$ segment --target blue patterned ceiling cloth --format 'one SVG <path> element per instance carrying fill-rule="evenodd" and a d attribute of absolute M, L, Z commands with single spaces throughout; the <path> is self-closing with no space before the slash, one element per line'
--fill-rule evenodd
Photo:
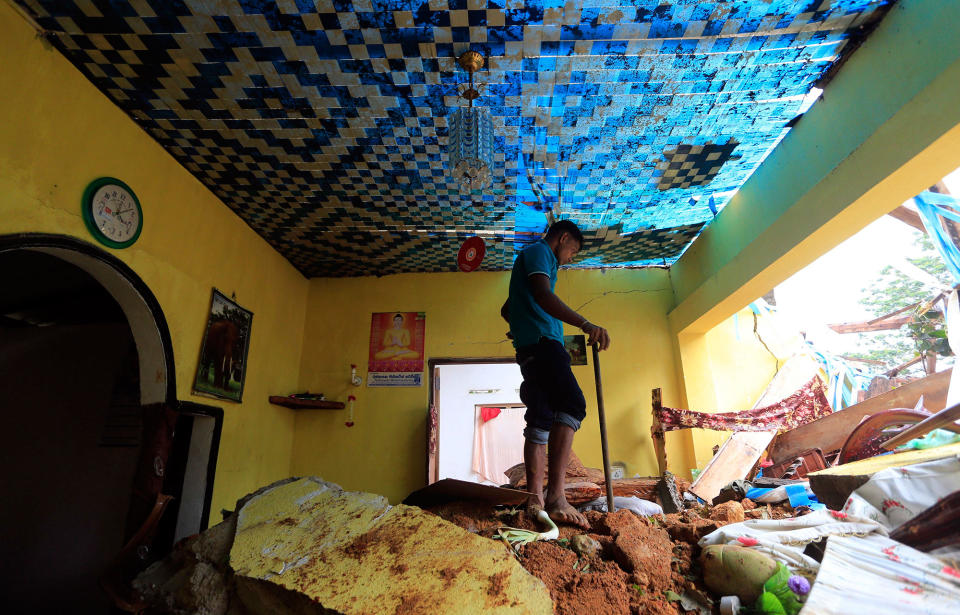
<path fill-rule="evenodd" d="M 494 133 L 493 124 L 490 114 L 483 109 L 468 106 L 456 109 L 449 118 L 449 137 L 448 141 L 449 167 L 452 174 L 460 183 L 461 193 L 479 192 L 490 184 L 491 171 L 494 167 Z"/>
<path fill-rule="evenodd" d="M 882 18 L 889 0 L 17 0 L 51 42 L 97 87 L 306 276 L 351 276 L 409 272 L 457 271 L 456 252 L 465 238 L 480 234 L 488 244 L 482 270 L 507 270 L 518 250 L 541 235 L 552 210 L 582 226 L 588 240 L 575 267 L 668 266 L 677 259 L 783 137 L 818 79 Z M 489 113 L 494 137 L 490 184 L 481 192 L 464 192 L 448 168 L 452 113 L 463 103 L 457 93 L 467 80 L 455 59 L 470 49 L 487 59 L 475 105 Z M 161 203 L 143 203 L 146 215 Z"/>

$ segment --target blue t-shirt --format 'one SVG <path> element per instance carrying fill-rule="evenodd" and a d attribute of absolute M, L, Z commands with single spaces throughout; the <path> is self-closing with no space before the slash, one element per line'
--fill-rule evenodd
<path fill-rule="evenodd" d="M 563 326 L 560 320 L 549 315 L 539 306 L 532 294 L 528 278 L 536 273 L 548 276 L 550 289 L 553 292 L 557 279 L 558 261 L 549 245 L 542 239 L 522 251 L 514 264 L 509 287 L 509 307 L 510 328 L 515 348 L 538 343 L 541 337 L 551 338 L 563 343 Z"/>

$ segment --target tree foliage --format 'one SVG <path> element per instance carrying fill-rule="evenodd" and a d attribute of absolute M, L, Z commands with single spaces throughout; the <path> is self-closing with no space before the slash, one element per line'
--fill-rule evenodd
<path fill-rule="evenodd" d="M 883 361 L 887 369 L 906 363 L 920 352 L 931 350 L 944 354 L 949 354 L 941 318 L 934 314 L 922 314 L 920 322 L 904 326 L 898 330 L 864 333 L 859 333 L 858 350 L 852 356 L 866 359 Z M 860 302 L 874 317 L 883 316 L 917 302 L 923 303 L 932 299 L 939 291 L 906 275 L 893 267 L 888 266 L 881 270 L 880 275 L 861 290 Z M 927 236 L 918 232 L 915 244 L 920 256 L 906 259 L 912 264 L 935 277 L 945 286 L 952 286 L 953 282 L 944 262 Z M 915 373 L 921 371 L 919 367 L 911 371 Z M 903 314 L 912 314 L 912 310 Z"/>

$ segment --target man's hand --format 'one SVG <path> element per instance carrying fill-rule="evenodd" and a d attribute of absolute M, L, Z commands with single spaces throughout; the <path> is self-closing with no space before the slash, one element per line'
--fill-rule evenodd
<path fill-rule="evenodd" d="M 610 344 L 610 337 L 606 329 L 588 322 L 587 322 L 582 325 L 581 330 L 588 335 L 588 344 L 591 345 L 597 344 L 600 350 L 606 350 Z"/>

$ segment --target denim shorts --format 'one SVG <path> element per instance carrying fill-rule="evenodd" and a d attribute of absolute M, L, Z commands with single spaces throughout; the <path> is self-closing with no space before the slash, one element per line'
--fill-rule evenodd
<path fill-rule="evenodd" d="M 523 380 L 520 389 L 520 397 L 526 408 L 525 416 L 526 427 L 523 433 L 526 440 L 539 444 L 546 444 L 554 422 L 564 424 L 577 431 L 586 415 L 586 402 L 581 389 L 571 369 L 569 354 L 558 340 L 542 337 L 538 343 L 517 348 L 516 359 L 521 369 Z"/>

